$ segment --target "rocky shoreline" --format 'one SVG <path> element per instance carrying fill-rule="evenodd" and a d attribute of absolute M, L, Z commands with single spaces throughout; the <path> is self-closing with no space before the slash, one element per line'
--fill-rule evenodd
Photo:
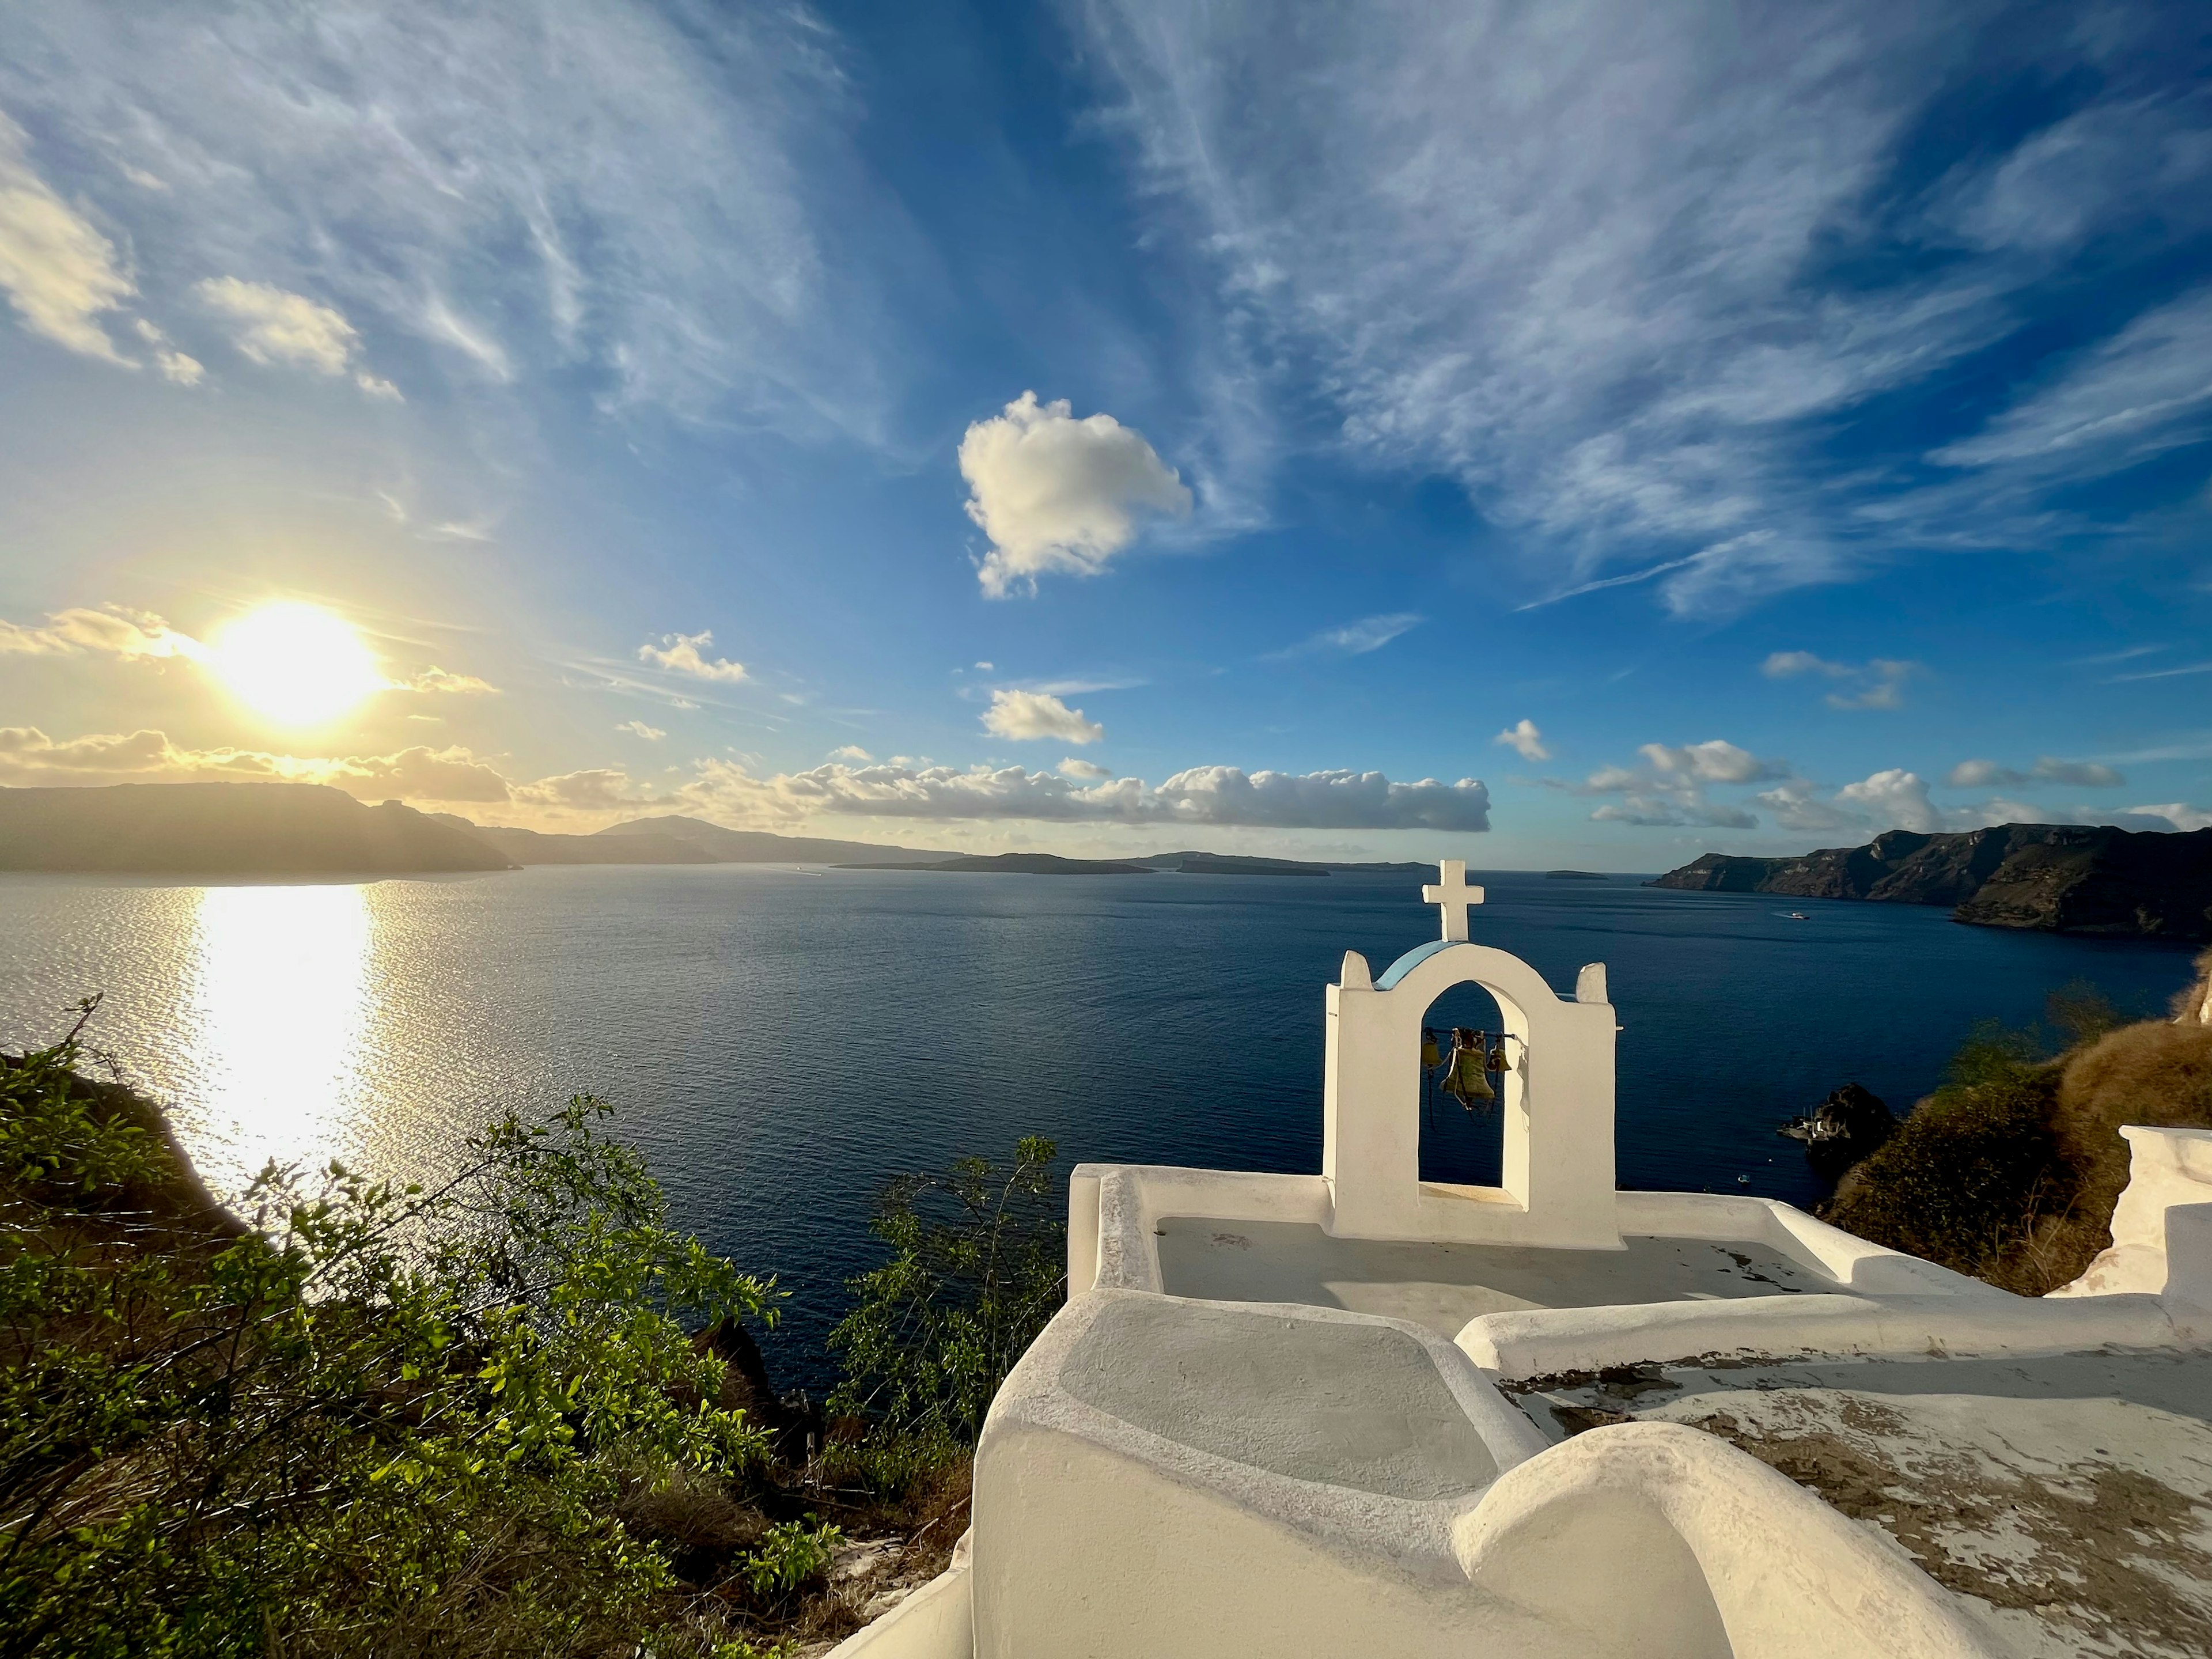
<path fill-rule="evenodd" d="M 1817 850 L 1798 857 L 1767 858 L 1708 854 L 1648 884 L 1661 888 L 1952 906 L 1955 921 L 1974 925 L 2081 934 L 2197 940 L 2212 939 L 2212 830 L 2184 833 L 2132 832 L 2106 826 L 2011 824 L 1966 832 L 1934 835 L 1893 830 L 1860 847 Z"/>

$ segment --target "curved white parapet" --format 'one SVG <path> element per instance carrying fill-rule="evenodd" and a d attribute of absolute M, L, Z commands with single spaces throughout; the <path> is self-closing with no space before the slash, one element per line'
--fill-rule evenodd
<path fill-rule="evenodd" d="M 2055 1353 L 2111 1345 L 2134 1347 L 2171 1346 L 2179 1340 L 2175 1323 L 2158 1297 L 2137 1295 L 2110 1296 L 2067 1304 L 1999 1294 L 1992 1299 L 1942 1296 L 1887 1297 L 1817 1294 L 1498 1313 L 1474 1318 L 1459 1334 L 1457 1344 L 1479 1367 L 1510 1381 L 1627 1364 L 1666 1364 L 1707 1357 L 1888 1356 Z"/>
<path fill-rule="evenodd" d="M 1321 1176 L 1220 1171 L 1169 1166 L 1079 1164 L 1071 1175 L 1068 1239 L 1068 1290 L 1071 1298 L 1093 1287 L 1160 1291 L 1162 1283 L 1153 1229 L 1162 1217 L 1194 1215 L 1225 1221 L 1286 1221 L 1328 1226 L 1332 1212 L 1328 1183 Z"/>
<path fill-rule="evenodd" d="M 1778 1473 L 1717 1437 L 1678 1424 L 1636 1423 L 1591 1430 L 1505 1473 L 1455 1528 L 1455 1544 L 1470 1583 L 1501 1592 L 1557 1626 L 1588 1632 L 1589 1652 L 1788 1656 L 1791 1659 L 1984 1659 L 1991 1651 L 1946 1593 L 1884 1538 L 1854 1523 Z"/>
<path fill-rule="evenodd" d="M 2118 1133 L 2130 1143 L 2130 1179 L 2116 1206 L 2111 1225 L 2112 1243 L 2075 1281 L 2049 1294 L 2052 1298 L 2081 1298 L 2132 1291 L 2161 1297 L 2183 1323 L 2212 1334 L 2212 1134 L 2210 1130 L 2124 1126 Z"/>
<path fill-rule="evenodd" d="M 1978 1659 L 1984 1655 L 1941 1589 L 1903 1558 L 1726 1443 L 1673 1425 L 1628 1425 L 1552 1448 L 1461 1353 L 1408 1324 L 1332 1310 L 1195 1301 L 1102 1290 L 1064 1308 L 1000 1390 L 976 1455 L 972 1599 L 978 1659 L 1048 1659 L 1108 1654 L 1217 1659 L 1297 1653 L 1449 1656 L 1507 1651 L 1527 1659 L 1757 1659 L 1879 1653 L 1903 1659 Z M 1832 1624 L 1813 1643 L 1784 1616 L 1790 1604 Z"/>
<path fill-rule="evenodd" d="M 1784 1201 L 1749 1195 L 1624 1191 L 1616 1195 L 1620 1224 L 1623 1234 L 1760 1243 L 1833 1281 L 1841 1288 L 1869 1294 L 1950 1294 L 2002 1297 L 2008 1294 L 1982 1281 L 1846 1232 Z"/>
<path fill-rule="evenodd" d="M 914 1591 L 898 1605 L 832 1648 L 824 1659 L 972 1659 L 975 1650 L 970 1586 L 971 1563 L 966 1538 L 946 1571 Z"/>
<path fill-rule="evenodd" d="M 1156 1231 L 1163 1218 L 1192 1217 L 1231 1223 L 1273 1221 L 1308 1224 L 1339 1236 L 1334 1191 L 1325 1177 L 1158 1166 L 1084 1164 L 1070 1177 L 1068 1282 L 1071 1296 L 1094 1287 L 1163 1291 Z M 1729 1194 L 1623 1192 L 1615 1196 L 1621 1235 L 1762 1243 L 1839 1289 L 1867 1295 L 1960 1296 L 2010 1302 L 2019 1298 L 1955 1272 L 1850 1235 L 1780 1200 Z"/>

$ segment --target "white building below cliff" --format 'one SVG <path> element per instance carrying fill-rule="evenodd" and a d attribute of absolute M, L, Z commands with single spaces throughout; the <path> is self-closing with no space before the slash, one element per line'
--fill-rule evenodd
<path fill-rule="evenodd" d="M 1614 1012 L 1598 964 L 1562 1000 L 1522 961 L 1468 939 L 1463 871 L 1448 864 L 1429 897 L 1444 907 L 1443 935 L 1374 975 L 1356 954 L 1328 992 L 1323 1170 L 1305 1176 L 1117 1165 L 1079 1166 L 1070 1185 L 1069 1298 L 994 1402 L 976 1456 L 973 1528 L 950 1571 L 838 1649 L 840 1659 L 1073 1659 L 1073 1656 L 1525 1656 L 1527 1659 L 1852 1659 L 2212 1652 L 2212 1133 L 2130 1127 L 2133 1168 L 2107 1249 L 2073 1285 L 2026 1299 L 1844 1233 L 1786 1204 L 1747 1197 L 1617 1191 L 1613 1174 Z M 1498 1188 L 1423 1182 L 1418 1170 L 1422 1018 L 1441 993 L 1469 981 L 1492 993 L 1505 1022 L 1504 1177 Z"/>

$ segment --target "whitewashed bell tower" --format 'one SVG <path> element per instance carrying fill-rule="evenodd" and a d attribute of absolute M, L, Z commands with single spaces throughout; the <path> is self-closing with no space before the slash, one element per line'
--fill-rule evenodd
<path fill-rule="evenodd" d="M 1333 1189 L 1333 1232 L 1340 1237 L 1448 1240 L 1590 1249 L 1621 1248 L 1614 1201 L 1615 1024 L 1601 963 L 1581 969 L 1573 1000 L 1559 999 L 1532 967 L 1506 951 L 1469 941 L 1469 908 L 1484 902 L 1483 889 L 1467 884 L 1463 861 L 1445 860 L 1422 897 L 1442 910 L 1442 938 L 1404 954 L 1376 980 L 1361 955 L 1346 952 L 1339 983 L 1327 988 L 1323 1175 Z M 1504 1133 L 1502 1184 L 1495 1188 L 1419 1180 L 1419 1048 L 1425 1014 L 1438 995 L 1462 982 L 1480 985 L 1498 1002 L 1514 1065 L 1498 1079 Z"/>

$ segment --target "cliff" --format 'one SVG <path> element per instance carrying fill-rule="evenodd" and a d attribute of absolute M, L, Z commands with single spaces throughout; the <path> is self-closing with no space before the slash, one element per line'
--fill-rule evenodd
<path fill-rule="evenodd" d="M 212 782 L 0 789 L 0 870 L 46 872 L 234 875 L 374 874 L 508 869 L 508 855 L 476 836 L 394 801 L 367 807 L 340 790 L 325 786 L 283 783 Z"/>
<path fill-rule="evenodd" d="M 1650 884 L 1662 888 L 1954 906 L 1955 921 L 1978 925 L 2081 933 L 2199 939 L 2212 938 L 2212 830 L 2185 833 L 2134 832 L 2103 826 L 2012 824 L 1955 834 L 1885 833 L 1864 847 L 1818 850 L 1796 858 L 1756 858 L 1708 854 Z"/>

